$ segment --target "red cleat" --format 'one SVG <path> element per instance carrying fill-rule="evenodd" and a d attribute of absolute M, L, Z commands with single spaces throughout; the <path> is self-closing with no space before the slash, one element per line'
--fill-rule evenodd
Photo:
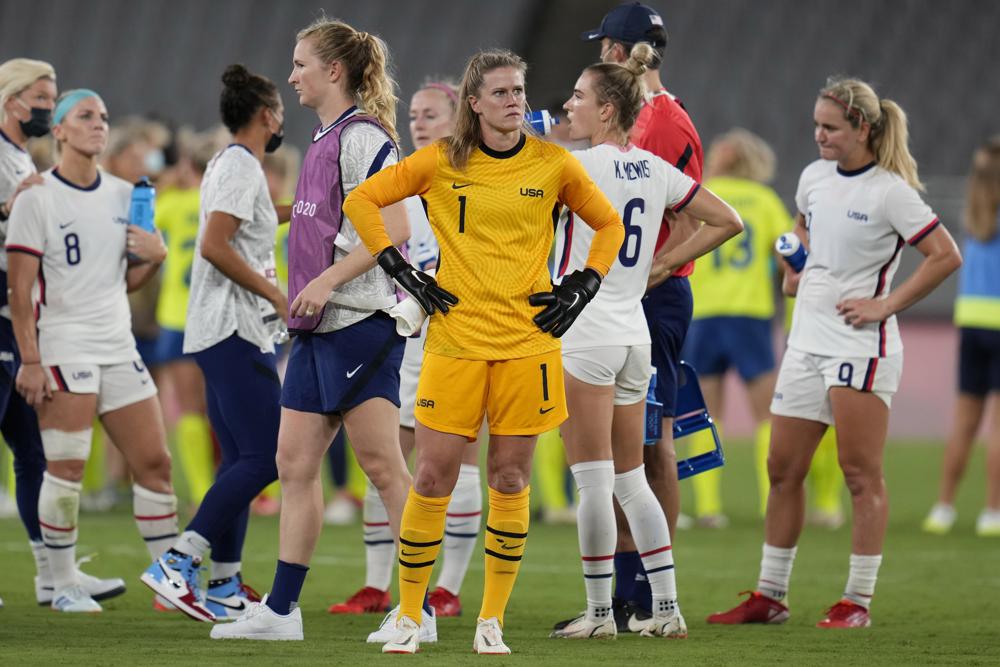
<path fill-rule="evenodd" d="M 262 602 L 262 596 L 254 589 L 252 587 L 241 581 L 240 588 L 246 596 L 247 600 L 250 602 Z"/>
<path fill-rule="evenodd" d="M 827 610 L 825 618 L 816 625 L 820 628 L 865 628 L 871 626 L 871 621 L 868 609 L 849 600 L 843 599 Z"/>
<path fill-rule="evenodd" d="M 430 606 L 434 608 L 437 617 L 453 617 L 461 615 L 462 608 L 459 596 L 453 594 L 445 588 L 439 586 L 429 594 L 428 599 Z"/>
<path fill-rule="evenodd" d="M 758 592 L 742 591 L 740 595 L 749 594 L 748 598 L 731 610 L 710 615 L 707 619 L 707 623 L 732 625 L 753 623 L 770 624 L 781 624 L 788 620 L 790 615 L 787 607 L 783 604 Z"/>
<path fill-rule="evenodd" d="M 331 605 L 327 611 L 332 614 L 349 614 L 386 613 L 391 607 L 391 598 L 388 591 L 382 591 L 373 587 L 364 587 L 358 591 L 344 602 Z"/>

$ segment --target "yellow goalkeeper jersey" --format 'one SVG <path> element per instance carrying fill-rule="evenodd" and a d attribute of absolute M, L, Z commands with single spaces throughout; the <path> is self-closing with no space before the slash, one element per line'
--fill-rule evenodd
<path fill-rule="evenodd" d="M 200 190 L 196 187 L 189 189 L 167 189 L 156 199 L 155 226 L 161 231 L 168 249 L 168 254 L 162 269 L 162 278 L 156 312 L 157 322 L 163 327 L 177 331 L 183 331 L 185 327 L 193 261 L 199 225 Z"/>
<path fill-rule="evenodd" d="M 697 260 L 695 273 L 690 278 L 694 304 L 693 319 L 721 316 L 738 316 L 771 319 L 775 313 L 774 246 L 776 238 L 792 228 L 792 221 L 782 201 L 770 187 L 747 179 L 724 177 L 708 179 L 704 185 L 738 212 L 745 225 L 744 233 Z"/>
<path fill-rule="evenodd" d="M 373 256 L 391 245 L 378 209 L 416 194 L 425 200 L 430 223 L 441 247 L 436 279 L 441 287 L 456 295 L 461 302 L 446 315 L 435 313 L 431 319 L 425 349 L 441 356 L 480 360 L 518 359 L 559 349 L 559 340 L 540 331 L 531 319 L 542 309 L 528 305 L 528 295 L 552 289 L 547 261 L 552 243 L 557 210 L 564 203 L 596 230 L 586 265 L 605 275 L 615 259 L 625 235 L 618 213 L 589 177 L 579 161 L 560 146 L 523 134 L 519 143 L 509 151 L 498 152 L 482 146 L 473 152 L 465 168 L 457 171 L 449 162 L 443 142 L 436 142 L 368 179 L 353 191 L 342 208 Z"/>

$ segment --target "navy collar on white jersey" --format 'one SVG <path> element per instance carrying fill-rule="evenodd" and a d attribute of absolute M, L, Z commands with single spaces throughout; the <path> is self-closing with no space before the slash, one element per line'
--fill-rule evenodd
<path fill-rule="evenodd" d="M 313 142 L 317 141 L 327 134 L 329 131 L 352 115 L 358 112 L 358 109 L 354 104 L 344 112 L 332 123 L 328 126 L 324 127 L 321 126 L 320 129 L 314 132 Z"/>
<path fill-rule="evenodd" d="M 854 177 L 865 173 L 877 165 L 877 161 L 873 161 L 868 164 L 857 169 L 851 170 L 844 170 L 838 164 L 836 168 L 838 174 L 847 177 Z"/>
<path fill-rule="evenodd" d="M 98 171 L 96 180 L 90 186 L 80 186 L 71 182 L 59 174 L 57 168 L 53 168 L 51 172 L 53 176 L 66 185 L 77 190 L 84 191 L 94 191 L 101 185 L 101 174 L 99 170 Z"/>
<path fill-rule="evenodd" d="M 0 130 L 0 138 L 1 138 L 12 146 L 17 150 L 22 153 L 26 153 L 26 150 L 15 143 L 9 136 L 5 134 L 1 128 Z"/>
<path fill-rule="evenodd" d="M 254 155 L 252 151 L 246 146 L 242 144 L 236 142 L 229 144 L 226 148 L 238 147 L 244 150 L 250 154 Z"/>

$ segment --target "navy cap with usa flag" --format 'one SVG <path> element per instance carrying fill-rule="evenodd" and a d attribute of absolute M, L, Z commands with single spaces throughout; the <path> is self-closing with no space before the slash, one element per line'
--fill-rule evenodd
<path fill-rule="evenodd" d="M 666 31 L 663 19 L 654 9 L 638 2 L 619 5 L 605 15 L 599 27 L 581 34 L 581 39 L 585 41 L 595 41 L 606 37 L 629 44 L 633 44 L 645 41 L 656 47 L 663 47 L 666 43 Z M 655 30 L 654 35 L 649 34 Z"/>

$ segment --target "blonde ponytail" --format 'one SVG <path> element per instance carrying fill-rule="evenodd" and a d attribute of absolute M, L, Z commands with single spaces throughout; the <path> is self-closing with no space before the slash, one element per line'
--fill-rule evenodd
<path fill-rule="evenodd" d="M 355 96 L 359 107 L 365 112 L 375 117 L 394 141 L 400 141 L 395 127 L 397 98 L 395 92 L 396 84 L 390 74 L 390 61 L 388 48 L 383 40 L 367 32 L 358 31 L 344 22 L 323 17 L 318 19 L 297 34 L 297 41 L 309 39 L 317 56 L 325 63 L 341 62 L 346 71 L 348 92 Z"/>
<path fill-rule="evenodd" d="M 925 189 L 919 179 L 917 165 L 909 150 L 907 118 L 901 107 L 892 100 L 879 98 L 871 85 L 858 79 L 840 78 L 831 78 L 820 92 L 820 97 L 833 101 L 843 109 L 845 119 L 857 130 L 863 121 L 869 124 L 869 145 L 879 166 L 902 177 L 910 186 L 919 191 Z"/>
<path fill-rule="evenodd" d="M 878 164 L 887 170 L 898 174 L 912 187 L 919 191 L 924 191 L 924 186 L 919 180 L 917 163 L 910 153 L 908 144 L 909 140 L 908 133 L 907 116 L 900 106 L 892 100 L 884 99 L 879 101 L 880 118 L 877 124 L 873 125 L 871 140 L 871 145 Z"/>
<path fill-rule="evenodd" d="M 652 46 L 645 42 L 638 42 L 631 48 L 629 57 L 625 63 L 597 63 L 588 67 L 584 71 L 594 75 L 592 84 L 599 104 L 611 104 L 615 109 L 614 121 L 621 132 L 627 133 L 635 122 L 642 107 L 647 91 L 642 76 L 652 65 L 656 58 L 656 52 Z"/>

